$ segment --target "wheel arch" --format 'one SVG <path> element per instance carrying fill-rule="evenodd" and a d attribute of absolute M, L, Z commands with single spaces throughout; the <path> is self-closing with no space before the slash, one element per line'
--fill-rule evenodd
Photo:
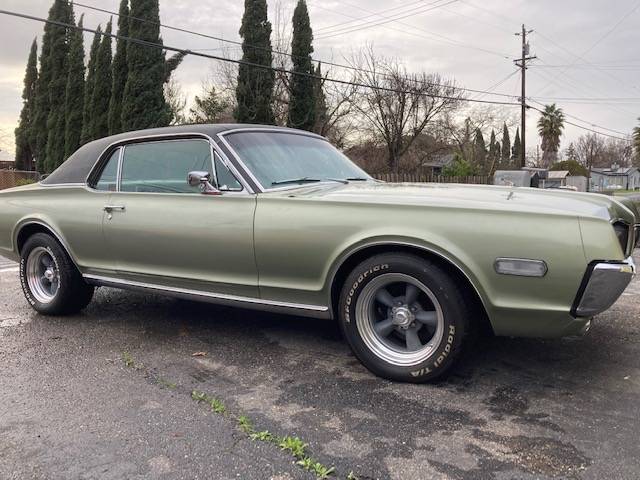
<path fill-rule="evenodd" d="M 480 312 L 477 319 L 479 323 L 478 327 L 484 332 L 493 333 L 485 298 L 466 272 L 455 262 L 441 253 L 420 245 L 402 242 L 385 241 L 363 245 L 348 252 L 333 269 L 330 278 L 330 309 L 334 318 L 338 318 L 338 308 L 340 292 L 349 274 L 359 263 L 375 255 L 387 253 L 402 253 L 411 254 L 433 262 L 453 277 L 456 282 L 461 286 L 466 297 L 472 303 L 471 307 L 473 312 Z"/>
<path fill-rule="evenodd" d="M 51 226 L 46 222 L 42 220 L 29 219 L 21 221 L 16 228 L 14 234 L 14 248 L 17 255 L 20 256 L 22 249 L 29 238 L 37 233 L 44 233 L 50 235 L 56 240 L 69 256 L 76 267 L 80 270 L 76 259 L 63 236 L 60 234 Z"/>

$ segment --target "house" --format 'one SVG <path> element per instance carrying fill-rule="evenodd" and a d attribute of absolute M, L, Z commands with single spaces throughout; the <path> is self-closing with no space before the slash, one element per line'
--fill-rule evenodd
<path fill-rule="evenodd" d="M 431 155 L 429 159 L 423 162 L 421 165 L 425 170 L 431 170 L 431 175 L 442 175 L 442 168 L 449 166 L 454 162 L 455 158 L 455 153 L 445 153 L 439 154 Z"/>
<path fill-rule="evenodd" d="M 591 191 L 603 191 L 620 189 L 629 190 L 640 190 L 640 170 L 636 167 L 622 167 L 615 163 L 609 168 L 591 168 Z"/>

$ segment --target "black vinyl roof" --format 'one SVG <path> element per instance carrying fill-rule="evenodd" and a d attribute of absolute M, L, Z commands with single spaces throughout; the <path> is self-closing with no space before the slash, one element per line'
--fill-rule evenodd
<path fill-rule="evenodd" d="M 81 147 L 45 179 L 41 183 L 47 185 L 85 183 L 89 174 L 100 157 L 110 145 L 122 143 L 142 137 L 158 137 L 178 135 L 201 134 L 214 138 L 217 134 L 236 129 L 248 129 L 255 128 L 264 129 L 285 130 L 284 127 L 243 124 L 193 124 L 133 131 L 99 139 L 91 142 Z"/>

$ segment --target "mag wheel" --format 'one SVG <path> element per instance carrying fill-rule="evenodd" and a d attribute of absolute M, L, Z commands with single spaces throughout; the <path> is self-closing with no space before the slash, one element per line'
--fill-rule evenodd
<path fill-rule="evenodd" d="M 60 279 L 59 267 L 52 253 L 44 247 L 39 246 L 30 251 L 26 264 L 26 277 L 29 290 L 38 302 L 45 304 L 52 302 L 59 291 Z"/>
<path fill-rule="evenodd" d="M 449 370 L 459 355 L 466 335 L 469 317 L 464 296 L 458 286 L 448 274 L 438 266 L 421 258 L 404 254 L 385 254 L 370 258 L 356 267 L 347 280 L 342 292 L 340 304 L 340 317 L 342 330 L 353 351 L 366 367 L 378 375 L 394 380 L 412 382 L 423 382 L 440 378 Z"/>
<path fill-rule="evenodd" d="M 21 251 L 20 276 L 23 292 L 30 305 L 38 312 L 47 315 L 57 315 L 75 313 L 86 307 L 91 300 L 95 289 L 86 283 L 68 255 L 58 242 L 48 234 L 38 233 L 30 237 L 26 242 Z"/>

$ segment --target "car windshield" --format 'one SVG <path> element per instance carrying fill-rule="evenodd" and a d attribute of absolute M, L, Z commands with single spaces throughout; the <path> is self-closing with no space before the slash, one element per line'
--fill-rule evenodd
<path fill-rule="evenodd" d="M 234 133 L 225 137 L 246 166 L 257 179 L 264 189 L 276 188 L 289 185 L 306 184 L 323 181 L 337 181 L 342 182 L 368 180 L 372 178 L 353 163 L 344 155 L 324 139 L 302 134 L 282 132 L 251 131 Z"/>

